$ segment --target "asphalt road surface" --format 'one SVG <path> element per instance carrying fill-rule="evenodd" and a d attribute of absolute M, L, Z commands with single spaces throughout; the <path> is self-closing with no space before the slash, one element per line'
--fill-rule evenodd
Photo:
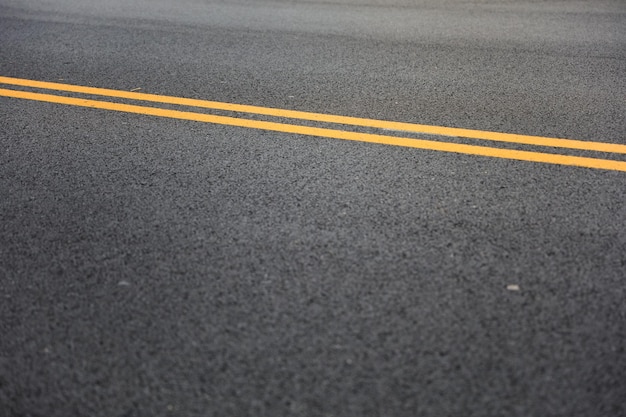
<path fill-rule="evenodd" d="M 626 4 L 622 1 L 440 0 L 234 0 L 92 0 L 0 0 L 0 417 L 109 416 L 626 416 Z M 359 118 L 321 121 L 319 114 Z"/>

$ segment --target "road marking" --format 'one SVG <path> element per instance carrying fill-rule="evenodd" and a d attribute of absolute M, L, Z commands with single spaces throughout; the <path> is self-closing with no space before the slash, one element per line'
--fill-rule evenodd
<path fill-rule="evenodd" d="M 39 81 L 0 76 L 0 83 L 26 87 L 111 97 L 159 103 L 254 114 L 284 118 L 357 126 L 442 136 L 447 136 L 530 145 L 591 151 L 626 154 L 626 145 L 620 144 L 533 136 L 458 128 L 426 125 L 343 116 L 237 104 L 176 97 L 134 92 Z"/>
<path fill-rule="evenodd" d="M 126 104 L 45 94 L 5 89 L 0 89 L 0 96 L 98 109 L 154 116 L 257 129 L 280 132 L 381 144 L 413 148 L 517 160 L 611 170 L 626 172 L 626 162 L 575 156 L 505 149 L 400 137 L 352 132 L 325 128 L 320 128 L 223 116 Z"/>

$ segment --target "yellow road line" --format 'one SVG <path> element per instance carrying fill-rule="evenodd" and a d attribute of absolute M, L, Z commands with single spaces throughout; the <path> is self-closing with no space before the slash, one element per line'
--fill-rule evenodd
<path fill-rule="evenodd" d="M 555 164 L 620 171 L 626 172 L 626 162 L 583 157 L 504 149 L 462 144 L 451 143 L 373 134 L 357 133 L 331 129 L 253 120 L 173 110 L 68 97 L 4 89 L 0 89 L 0 96 L 99 109 L 138 114 L 155 116 L 233 126 L 321 137 L 389 145 L 456 153 Z"/>
<path fill-rule="evenodd" d="M 44 89 L 129 99 L 160 103 L 255 114 L 269 116 L 350 125 L 443 136 L 451 136 L 511 143 L 592 151 L 626 154 L 626 145 L 602 142 L 597 142 L 523 135 L 458 128 L 426 125 L 333 115 L 254 106 L 176 97 L 107 89 L 38 81 L 0 76 L 0 83 L 40 89 Z"/>

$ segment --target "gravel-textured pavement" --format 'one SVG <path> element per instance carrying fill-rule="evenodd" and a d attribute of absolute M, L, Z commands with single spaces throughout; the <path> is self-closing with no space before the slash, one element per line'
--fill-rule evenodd
<path fill-rule="evenodd" d="M 0 416 L 596 416 L 626 416 L 626 178 L 625 173 L 401 148 L 82 108 L 0 97 Z M 12 77 L 326 113 L 534 135 L 626 144 L 626 8 L 621 1 L 255 1 L 59 1 L 0 0 L 0 75 Z"/>

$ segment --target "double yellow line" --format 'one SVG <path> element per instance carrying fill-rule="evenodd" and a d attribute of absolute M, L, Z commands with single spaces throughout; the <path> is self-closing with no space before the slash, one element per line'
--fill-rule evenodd
<path fill-rule="evenodd" d="M 393 136 L 386 134 L 361 133 L 320 127 L 312 127 L 288 123 L 253 120 L 245 118 L 168 109 L 28 91 L 0 88 L 0 96 L 115 111 L 241 127 L 329 138 L 375 143 L 421 149 L 492 157 L 626 172 L 626 161 L 586 157 L 564 154 L 528 151 Z M 283 119 L 292 119 L 404 132 L 490 141 L 563 149 L 588 151 L 626 155 L 626 145 L 620 144 L 543 137 L 406 123 L 288 110 L 219 102 L 107 89 L 5 77 L 0 76 L 0 84 L 25 88 L 123 99 L 137 101 L 268 116 Z"/>

